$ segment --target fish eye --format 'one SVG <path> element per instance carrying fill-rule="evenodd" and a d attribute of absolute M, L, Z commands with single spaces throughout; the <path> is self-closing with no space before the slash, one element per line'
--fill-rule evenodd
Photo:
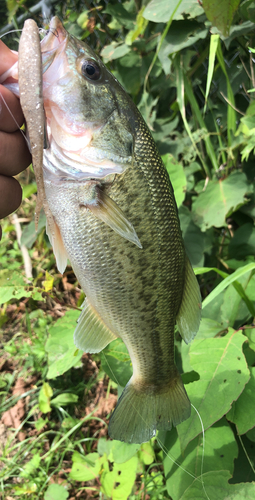
<path fill-rule="evenodd" d="M 81 74 L 87 78 L 94 81 L 99 80 L 99 79 L 101 76 L 101 70 L 98 64 L 93 60 L 82 60 L 81 63 L 80 67 L 81 71 Z"/>

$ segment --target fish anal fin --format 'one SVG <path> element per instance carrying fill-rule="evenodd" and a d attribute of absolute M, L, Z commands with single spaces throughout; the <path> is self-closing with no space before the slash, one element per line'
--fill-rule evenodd
<path fill-rule="evenodd" d="M 49 210 L 49 209 L 44 203 L 44 209 L 46 217 L 46 232 L 49 238 L 51 244 L 53 248 L 53 250 L 56 260 L 57 267 L 60 273 L 63 274 L 65 270 L 67 263 L 68 255 L 64 246 L 60 230 L 58 226 L 54 220 L 52 215 Z"/>
<path fill-rule="evenodd" d="M 202 307 L 201 302 L 201 298 L 199 286 L 191 265 L 188 258 L 186 257 L 185 269 L 185 273 L 183 295 L 181 304 L 176 320 L 178 329 L 183 339 L 187 344 L 192 341 L 198 331 L 200 323 L 201 317 L 201 311 Z"/>
<path fill-rule="evenodd" d="M 155 386 L 153 391 L 151 387 L 140 387 L 132 377 L 124 389 L 110 420 L 108 431 L 110 438 L 130 443 L 143 443 L 155 436 L 157 430 L 171 430 L 172 426 L 175 426 L 190 417 L 191 406 L 181 378 L 176 369 L 176 373 L 171 381 L 165 387 L 161 388 Z"/>
<path fill-rule="evenodd" d="M 132 224 L 127 218 L 124 213 L 116 203 L 116 202 L 109 197 L 106 193 L 97 186 L 91 184 L 90 194 L 87 189 L 87 201 L 84 202 L 84 205 L 89 208 L 92 213 L 106 224 L 114 231 L 124 238 L 138 246 L 139 248 L 143 248 L 142 247 L 141 243 Z"/>
<path fill-rule="evenodd" d="M 105 348 L 111 341 L 116 340 L 117 336 L 106 326 L 94 308 L 90 304 L 86 297 L 84 304 L 83 309 L 80 316 L 78 320 L 77 326 L 74 333 L 74 342 L 77 347 L 83 351 L 91 353 L 95 353 L 99 352 Z"/>

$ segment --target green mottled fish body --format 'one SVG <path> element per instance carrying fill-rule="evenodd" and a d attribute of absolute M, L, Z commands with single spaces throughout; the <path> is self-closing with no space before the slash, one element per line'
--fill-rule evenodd
<path fill-rule="evenodd" d="M 133 375 L 123 392 L 110 421 L 109 432 L 111 437 L 122 441 L 139 443 L 149 440 L 159 428 L 166 430 L 188 418 L 190 414 L 190 403 L 174 361 L 174 331 L 176 322 L 185 342 L 191 341 L 199 327 L 201 302 L 198 284 L 185 253 L 172 186 L 148 128 L 131 100 L 120 85 L 90 48 L 67 33 L 58 19 L 53 18 L 50 31 L 42 43 L 42 56 L 44 71 L 43 94 L 48 126 L 49 146 L 44 153 L 44 184 L 47 201 L 55 226 L 48 229 L 60 272 L 64 271 L 68 257 L 86 295 L 84 306 L 74 336 L 76 346 L 88 352 L 98 352 L 119 336 L 127 346 L 133 366 Z"/>

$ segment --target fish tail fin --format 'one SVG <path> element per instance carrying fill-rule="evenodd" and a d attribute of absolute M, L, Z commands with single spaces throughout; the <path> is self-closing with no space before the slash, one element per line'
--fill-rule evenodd
<path fill-rule="evenodd" d="M 190 417 L 191 406 L 181 378 L 177 370 L 175 374 L 168 385 L 163 387 L 153 386 L 145 386 L 140 384 L 136 384 L 132 377 L 124 389 L 110 420 L 108 432 L 110 437 L 114 439 L 130 443 L 142 443 L 148 441 L 156 434 L 156 430 L 168 430 Z"/>

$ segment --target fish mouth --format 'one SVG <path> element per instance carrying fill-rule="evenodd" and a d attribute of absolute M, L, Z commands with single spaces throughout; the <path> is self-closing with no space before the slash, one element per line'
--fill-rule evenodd
<path fill-rule="evenodd" d="M 56 16 L 51 19 L 49 29 L 46 35 L 42 41 L 41 44 L 41 51 L 43 52 L 47 52 L 52 50 L 57 49 L 67 40 L 68 36 L 68 34 L 59 18 Z"/>

